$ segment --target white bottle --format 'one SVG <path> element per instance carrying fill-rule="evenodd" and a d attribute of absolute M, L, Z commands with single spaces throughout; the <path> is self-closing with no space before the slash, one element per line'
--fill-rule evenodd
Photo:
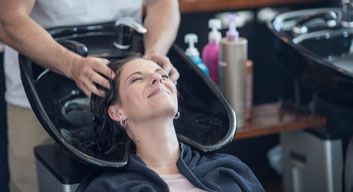
<path fill-rule="evenodd" d="M 189 46 L 186 50 L 185 54 L 195 63 L 206 76 L 209 76 L 209 71 L 207 67 L 202 61 L 200 57 L 199 51 L 196 49 L 195 44 L 196 43 L 198 42 L 198 36 L 195 34 L 189 33 L 191 34 L 186 34 L 184 38 L 185 43 L 189 44 Z"/>
<path fill-rule="evenodd" d="M 236 18 L 235 15 L 229 15 L 229 29 L 227 32 L 226 37 L 221 40 L 219 60 L 220 60 L 219 64 L 220 78 L 220 84 L 224 92 L 225 96 L 235 110 L 237 118 L 237 126 L 242 128 L 245 124 L 246 120 L 245 114 L 246 110 L 246 71 L 247 49 L 247 39 L 239 37 L 239 33 L 237 32 L 235 22 Z"/>

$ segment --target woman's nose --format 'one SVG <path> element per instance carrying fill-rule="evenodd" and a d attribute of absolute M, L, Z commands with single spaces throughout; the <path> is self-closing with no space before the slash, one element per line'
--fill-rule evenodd
<path fill-rule="evenodd" d="M 162 75 L 161 75 L 157 73 L 153 73 L 152 72 L 151 77 L 150 85 L 154 85 L 156 83 L 162 83 Z"/>

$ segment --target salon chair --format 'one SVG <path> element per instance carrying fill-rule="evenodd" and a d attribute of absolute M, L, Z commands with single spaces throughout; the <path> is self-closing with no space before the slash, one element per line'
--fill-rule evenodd
<path fill-rule="evenodd" d="M 90 109 L 90 100 L 77 87 L 73 81 L 55 73 L 38 65 L 23 55 L 19 55 L 21 76 L 28 99 L 34 112 L 44 128 L 54 140 L 56 144 L 37 146 L 34 150 L 36 161 L 40 191 L 64 192 L 82 191 L 88 182 L 104 169 L 121 169 L 127 164 L 130 151 L 129 141 L 120 141 L 118 150 L 107 156 L 98 156 L 95 152 L 95 148 L 90 145 L 95 139 L 87 137 L 85 133 L 93 131 L 94 126 Z M 177 85 L 179 93 L 179 110 L 181 114 L 180 118 L 175 121 L 175 126 L 179 141 L 186 143 L 192 147 L 205 153 L 219 149 L 231 141 L 236 131 L 236 117 L 234 112 L 215 84 L 206 77 L 178 46 L 173 45 L 168 56 L 181 75 Z M 143 45 L 142 41 L 145 30 L 141 25 L 129 18 L 124 18 L 115 22 L 80 26 L 73 26 L 47 29 L 54 39 L 72 51 L 83 56 L 93 56 L 105 58 L 109 60 L 119 59 L 138 53 L 143 53 Z"/>

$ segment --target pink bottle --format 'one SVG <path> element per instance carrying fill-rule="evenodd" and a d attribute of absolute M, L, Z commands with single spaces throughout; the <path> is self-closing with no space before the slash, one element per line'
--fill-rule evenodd
<path fill-rule="evenodd" d="M 219 43 L 221 39 L 221 33 L 217 30 L 221 29 L 221 21 L 217 19 L 210 19 L 209 22 L 209 26 L 212 30 L 209 34 L 208 38 L 209 40 L 208 44 L 203 48 L 202 53 L 202 59 L 207 66 L 208 67 L 211 79 L 217 84 L 219 83 L 219 76 L 218 61 L 219 63 L 218 57 L 219 47 Z"/>

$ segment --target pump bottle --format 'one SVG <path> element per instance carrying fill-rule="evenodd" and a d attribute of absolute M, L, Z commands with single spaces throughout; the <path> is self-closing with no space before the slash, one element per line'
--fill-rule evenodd
<path fill-rule="evenodd" d="M 184 39 L 185 43 L 188 43 L 189 45 L 189 46 L 186 50 L 186 54 L 200 69 L 205 75 L 209 76 L 209 71 L 207 67 L 202 61 L 200 57 L 200 56 L 199 52 L 195 46 L 195 42 L 196 44 L 198 41 L 198 36 L 195 34 L 190 34 L 192 33 L 185 35 Z"/>
<path fill-rule="evenodd" d="M 236 112 L 237 118 L 237 122 L 239 127 L 244 127 L 246 120 L 245 112 L 246 114 L 246 71 L 247 49 L 247 39 L 239 37 L 235 22 L 236 18 L 235 15 L 229 15 L 228 19 L 229 21 L 229 29 L 226 34 L 226 37 L 222 39 L 220 44 L 219 65 L 221 85 L 225 95 Z"/>
<path fill-rule="evenodd" d="M 218 19 L 210 19 L 208 24 L 211 29 L 208 36 L 209 41 L 207 45 L 203 48 L 202 53 L 202 59 L 208 68 L 210 73 L 210 76 L 213 81 L 218 84 L 219 82 L 219 68 L 218 64 L 219 60 L 218 61 L 219 55 L 219 43 L 222 37 L 221 38 L 221 34 L 219 31 L 221 28 L 221 21 Z"/>

